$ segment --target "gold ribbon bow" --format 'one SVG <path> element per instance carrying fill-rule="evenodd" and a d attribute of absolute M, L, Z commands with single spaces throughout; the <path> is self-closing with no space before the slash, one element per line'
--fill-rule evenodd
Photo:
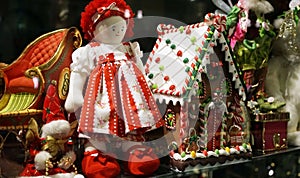
<path fill-rule="evenodd" d="M 58 140 L 51 136 L 47 136 L 45 140 L 45 145 L 43 145 L 42 149 L 43 151 L 47 151 L 49 152 L 51 156 L 55 158 L 59 152 L 64 152 L 65 148 L 65 144 L 67 141 L 67 139 L 62 139 Z"/>

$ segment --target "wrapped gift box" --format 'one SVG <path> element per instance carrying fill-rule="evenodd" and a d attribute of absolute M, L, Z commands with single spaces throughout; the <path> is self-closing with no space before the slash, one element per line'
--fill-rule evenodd
<path fill-rule="evenodd" d="M 264 152 L 278 150 L 287 148 L 287 126 L 289 119 L 289 113 L 287 112 L 278 112 L 276 113 L 261 113 L 256 115 L 252 115 L 251 126 L 251 130 L 253 137 L 254 145 L 252 147 L 258 151 L 262 151 Z"/>

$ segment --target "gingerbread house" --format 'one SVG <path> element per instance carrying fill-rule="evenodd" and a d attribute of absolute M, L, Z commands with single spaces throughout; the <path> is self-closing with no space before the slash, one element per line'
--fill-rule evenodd
<path fill-rule="evenodd" d="M 161 108 L 165 108 L 164 114 L 165 126 L 165 135 L 173 135 L 168 138 L 171 162 L 172 169 L 183 171 L 188 167 L 203 164 L 222 162 L 236 158 L 247 158 L 251 157 L 251 147 L 249 143 L 249 117 L 244 102 L 246 100 L 245 87 L 239 69 L 231 52 L 230 47 L 224 33 L 226 25 L 226 17 L 222 15 L 218 15 L 210 13 L 205 16 L 205 21 L 200 23 L 175 28 L 174 26 L 162 24 L 158 26 L 158 38 L 145 66 L 148 82 L 152 89 L 153 94 Z"/>

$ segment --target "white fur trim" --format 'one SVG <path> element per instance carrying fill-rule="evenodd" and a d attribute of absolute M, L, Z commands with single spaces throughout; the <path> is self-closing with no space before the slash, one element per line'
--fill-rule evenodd
<path fill-rule="evenodd" d="M 46 166 L 46 161 L 50 159 L 51 157 L 52 159 L 52 157 L 49 152 L 45 151 L 39 151 L 41 152 L 37 153 L 34 160 L 36 169 L 39 170 L 45 170 Z"/>
<path fill-rule="evenodd" d="M 69 133 L 71 128 L 69 122 L 65 120 L 55 120 L 43 125 L 42 130 L 42 138 L 44 138 L 49 135 L 54 137 L 57 138 L 58 136 L 59 140 L 61 138 L 65 138 Z"/>

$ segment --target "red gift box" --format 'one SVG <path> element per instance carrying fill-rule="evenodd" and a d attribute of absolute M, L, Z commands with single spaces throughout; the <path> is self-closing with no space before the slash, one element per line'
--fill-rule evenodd
<path fill-rule="evenodd" d="M 261 113 L 257 115 L 252 115 L 251 124 L 251 131 L 253 138 L 254 143 L 253 144 L 253 148 L 259 151 L 265 152 L 270 151 L 278 150 L 287 148 L 287 126 L 289 119 L 289 113 L 287 112 L 277 112 L 275 113 Z"/>

